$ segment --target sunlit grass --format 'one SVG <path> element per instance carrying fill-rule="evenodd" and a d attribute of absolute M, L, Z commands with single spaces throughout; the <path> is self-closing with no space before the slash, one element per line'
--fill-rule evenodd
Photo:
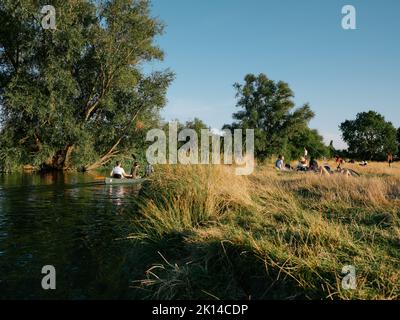
<path fill-rule="evenodd" d="M 143 188 L 143 196 L 138 204 L 140 215 L 133 218 L 137 229 L 135 237 L 145 248 L 147 276 L 143 275 L 143 281 L 136 282 L 146 298 L 174 299 L 178 298 L 195 299 L 199 298 L 216 299 L 395 299 L 400 298 L 400 172 L 398 167 L 388 168 L 386 164 L 371 163 L 367 168 L 350 165 L 362 175 L 358 178 L 336 175 L 328 177 L 301 173 L 278 173 L 269 165 L 258 167 L 252 176 L 236 176 L 232 166 L 165 166 L 159 167 L 150 184 Z M 355 265 L 357 274 L 357 290 L 343 290 L 341 283 L 343 265 Z"/>

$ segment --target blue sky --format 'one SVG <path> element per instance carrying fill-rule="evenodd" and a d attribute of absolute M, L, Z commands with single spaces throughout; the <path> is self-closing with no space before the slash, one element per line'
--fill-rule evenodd
<path fill-rule="evenodd" d="M 233 84 L 242 81 L 247 73 L 266 73 L 271 79 L 287 81 L 295 94 L 295 101 L 298 106 L 308 102 L 317 114 L 310 127 L 318 129 L 327 141 L 333 139 L 336 147 L 343 147 L 338 126 L 344 119 L 352 119 L 359 111 L 375 110 L 381 113 L 396 126 L 400 127 L 400 104 L 398 98 L 400 90 L 400 1 L 393 0 L 225 0 L 152 0 L 152 15 L 160 18 L 166 25 L 165 34 L 156 40 L 165 53 L 165 60 L 161 63 L 155 62 L 145 67 L 148 71 L 169 68 L 176 73 L 176 79 L 168 91 L 168 103 L 162 114 L 166 120 L 177 119 L 184 121 L 198 117 L 214 128 L 221 128 L 223 124 L 232 122 L 232 113 L 236 111 Z M 349 4 L 357 9 L 357 30 L 345 30 L 341 28 L 342 7 Z"/>

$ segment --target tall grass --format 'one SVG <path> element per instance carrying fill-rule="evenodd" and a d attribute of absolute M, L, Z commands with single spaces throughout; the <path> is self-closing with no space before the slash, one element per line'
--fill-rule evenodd
<path fill-rule="evenodd" d="M 339 176 L 323 177 L 313 174 L 277 173 L 267 166 L 259 167 L 252 176 L 242 177 L 234 175 L 233 166 L 164 166 L 159 168 L 151 183 L 144 187 L 138 205 L 139 214 L 132 219 L 137 231 L 130 237 L 143 248 L 141 255 L 143 277 L 134 283 L 142 298 L 174 299 L 196 299 L 200 298 L 219 299 L 400 299 L 400 176 L 395 169 L 381 168 L 384 164 L 374 164 L 359 178 Z M 353 290 L 343 290 L 341 268 L 346 265 L 353 265 L 356 269 L 357 288 Z"/>

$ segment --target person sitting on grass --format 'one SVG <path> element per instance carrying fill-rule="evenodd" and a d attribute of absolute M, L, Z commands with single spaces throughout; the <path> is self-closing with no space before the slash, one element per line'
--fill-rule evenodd
<path fill-rule="evenodd" d="M 353 176 L 350 170 L 342 168 L 337 169 L 337 171 L 335 172 L 328 169 L 329 168 L 325 166 L 321 166 L 318 170 L 318 172 L 322 177 L 322 175 L 329 176 L 333 175 L 335 173 L 343 175 L 347 177 Z"/>
<path fill-rule="evenodd" d="M 319 168 L 319 166 L 317 160 L 313 157 L 311 157 L 309 165 L 309 171 L 311 171 L 318 172 Z"/>
<path fill-rule="evenodd" d="M 275 163 L 275 168 L 280 171 L 285 171 L 287 170 L 285 166 L 284 161 L 285 159 L 283 155 L 279 155 L 279 156 L 276 162 Z"/>
<path fill-rule="evenodd" d="M 117 179 L 130 178 L 132 178 L 132 176 L 126 174 L 124 169 L 122 167 L 120 162 L 118 161 L 117 160 L 116 165 L 112 170 L 110 174 L 110 177 Z"/>
<path fill-rule="evenodd" d="M 317 172 L 321 175 L 332 175 L 334 173 L 326 159 L 325 157 L 324 160 L 324 164 L 319 167 Z"/>
<path fill-rule="evenodd" d="M 307 161 L 305 157 L 301 157 L 298 164 L 296 169 L 297 171 L 301 171 L 303 172 L 308 171 Z"/>
<path fill-rule="evenodd" d="M 341 169 L 342 163 L 343 165 L 345 161 L 339 156 L 334 157 L 336 158 L 336 164 L 338 164 L 337 169 L 337 170 Z"/>

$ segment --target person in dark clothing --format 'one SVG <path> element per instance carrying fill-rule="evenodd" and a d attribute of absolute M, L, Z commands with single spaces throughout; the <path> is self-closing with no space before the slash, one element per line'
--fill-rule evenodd
<path fill-rule="evenodd" d="M 131 170 L 131 175 L 133 179 L 138 179 L 140 178 L 139 173 L 140 166 L 138 162 L 134 162 L 134 164 Z"/>
<path fill-rule="evenodd" d="M 338 156 L 334 157 L 336 158 L 336 164 L 338 164 L 337 170 L 343 169 L 342 168 L 342 163 L 343 165 L 345 161 L 340 157 Z"/>
<path fill-rule="evenodd" d="M 311 157 L 309 165 L 309 170 L 311 171 L 315 171 L 315 172 L 319 170 L 319 165 L 317 161 L 314 157 Z"/>
<path fill-rule="evenodd" d="M 387 157 L 389 165 L 390 168 L 392 164 L 394 159 L 393 156 L 392 152 L 391 154 L 390 152 Z"/>

